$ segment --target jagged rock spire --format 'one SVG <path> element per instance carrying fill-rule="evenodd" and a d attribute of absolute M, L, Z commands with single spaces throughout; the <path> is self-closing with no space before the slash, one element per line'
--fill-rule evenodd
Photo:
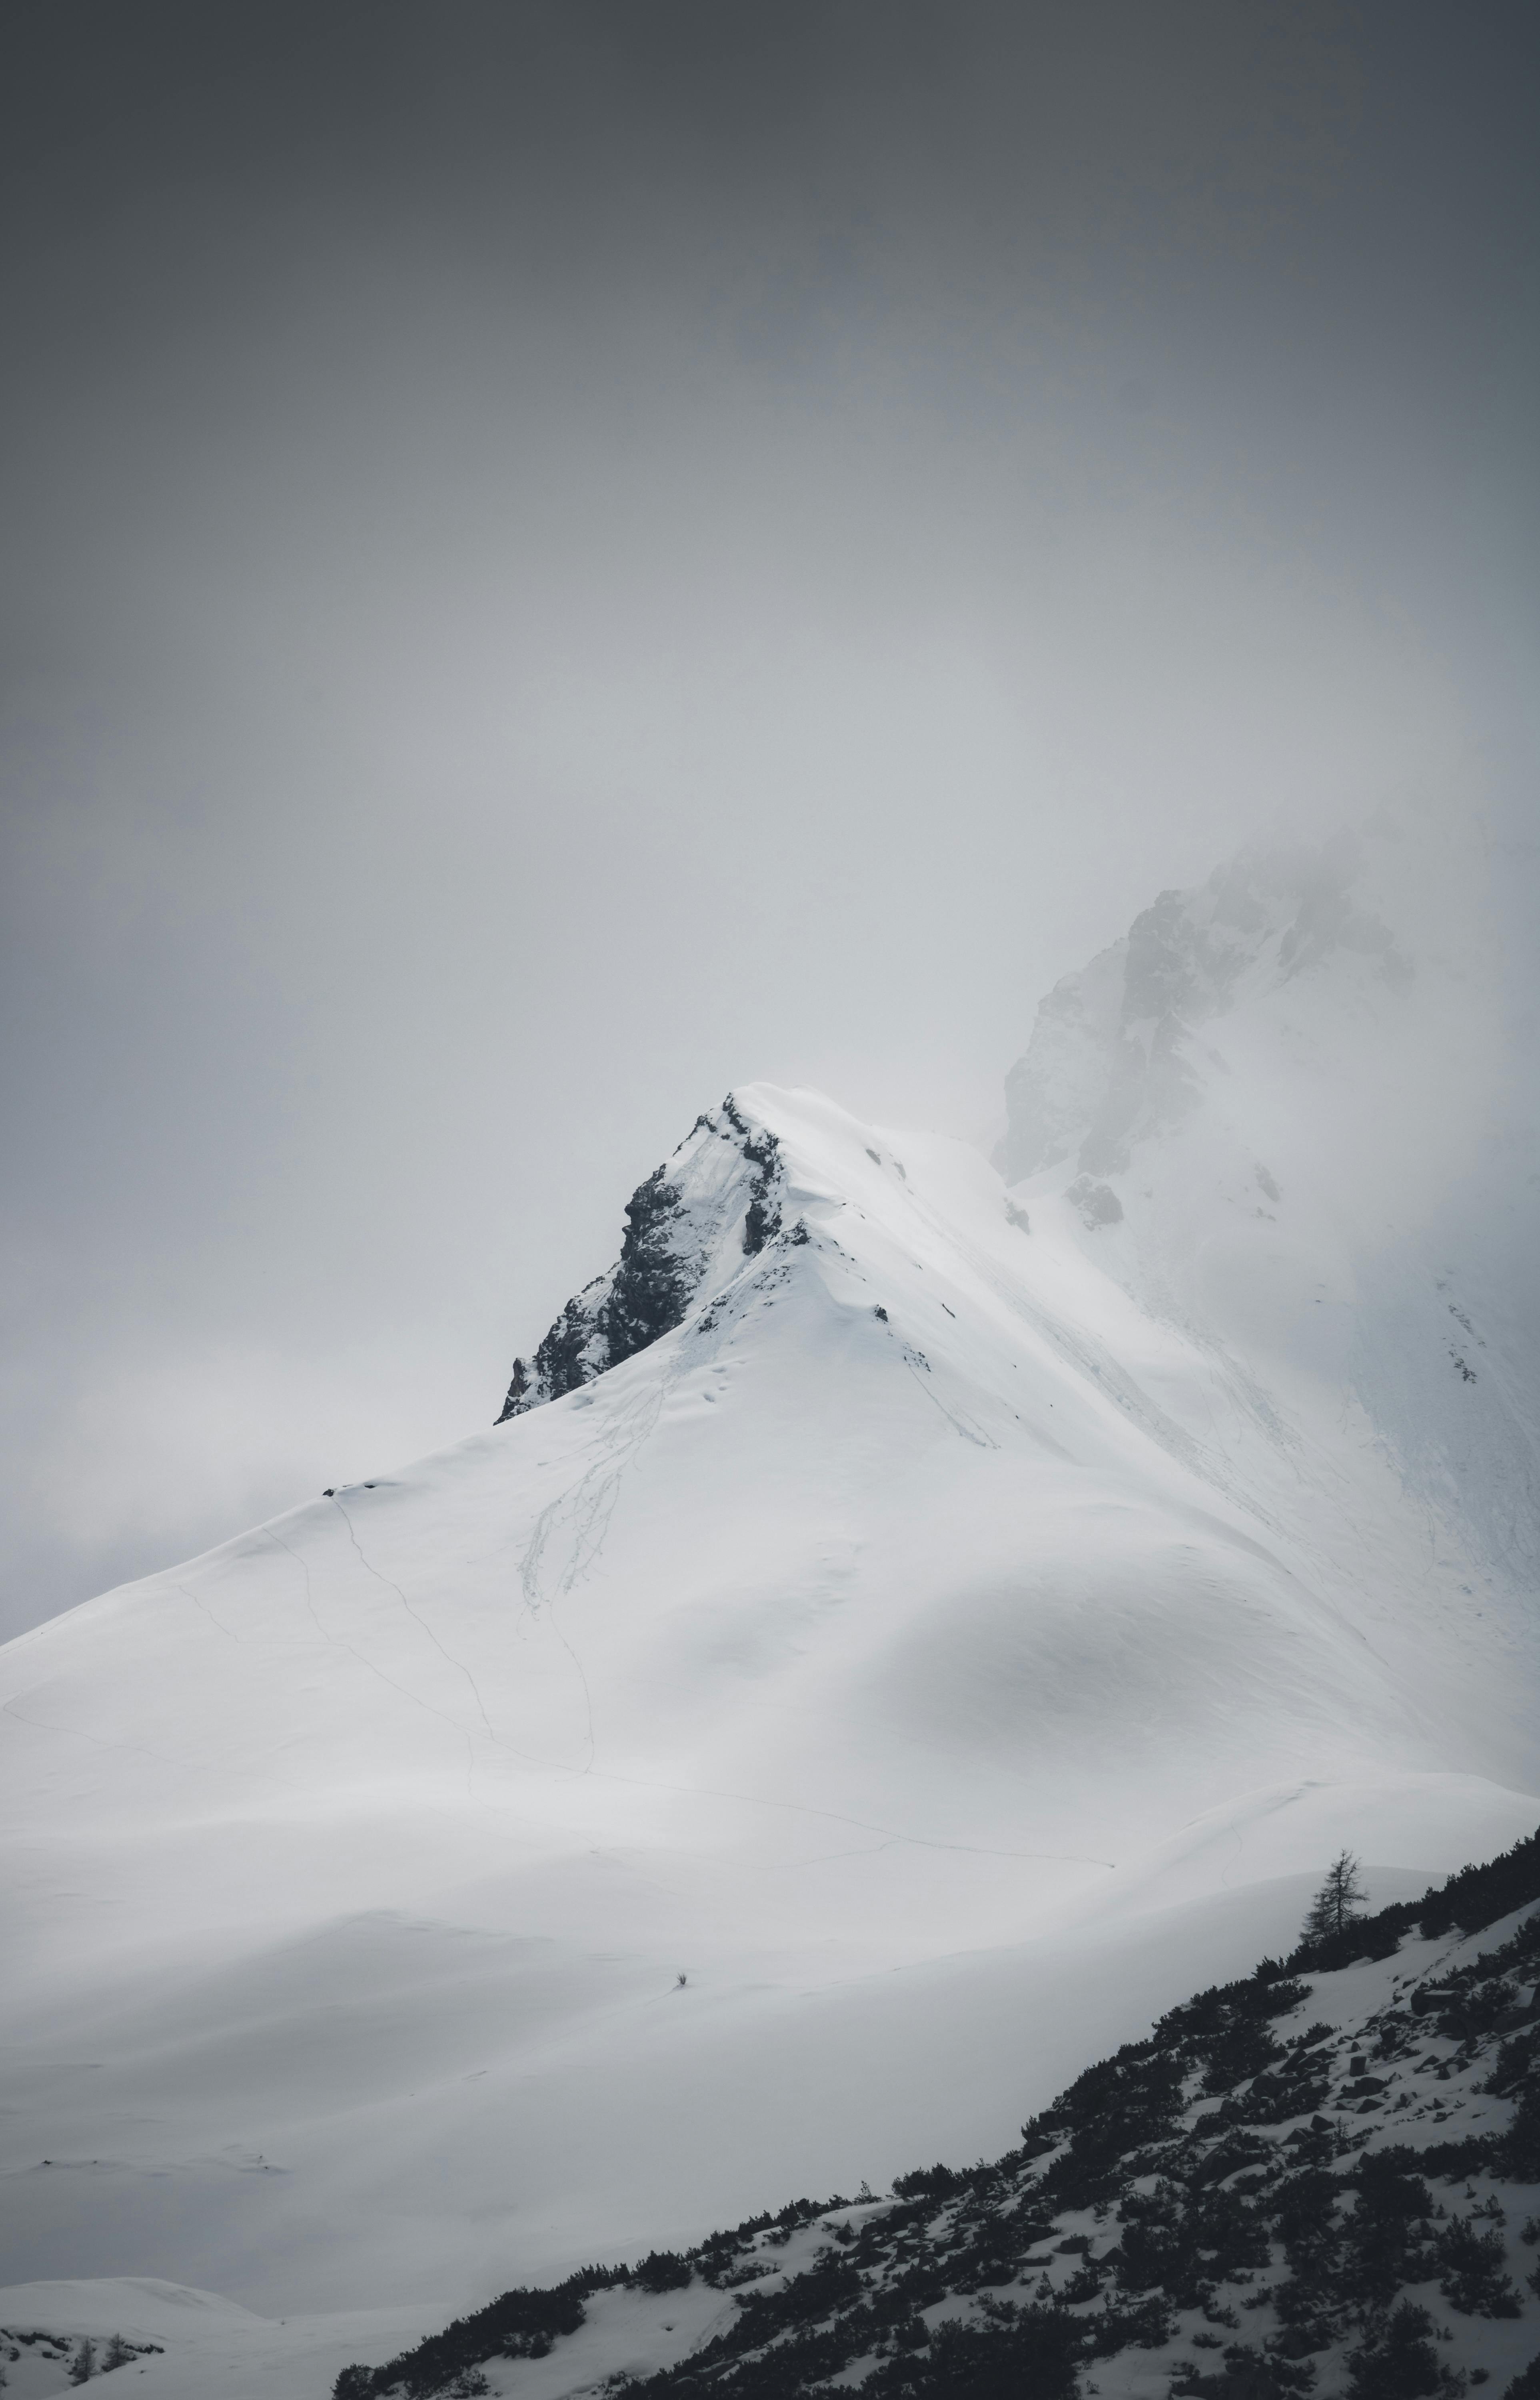
<path fill-rule="evenodd" d="M 714 1269 L 761 1250 L 781 1231 L 779 1148 L 774 1133 L 746 1118 L 730 1092 L 716 1111 L 702 1114 L 675 1152 L 636 1188 L 625 1207 L 626 1226 L 618 1262 L 569 1299 L 528 1360 L 516 1357 L 498 1424 L 574 1390 L 651 1344 L 683 1321 L 692 1304 L 716 1279 Z"/>

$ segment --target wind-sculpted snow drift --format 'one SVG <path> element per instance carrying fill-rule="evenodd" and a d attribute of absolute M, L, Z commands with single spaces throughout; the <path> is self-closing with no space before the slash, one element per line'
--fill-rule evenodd
<path fill-rule="evenodd" d="M 1011 1186 L 962 1144 L 863 1125 L 817 1095 L 741 1086 L 633 1196 L 620 1257 L 522 1357 L 501 1423 L 429 1461 L 329 1494 L 192 1562 L 92 1602 L 0 1651 L 10 1958 L 0 2191 L 13 2274 L 170 2277 L 279 2311 L 422 2301 L 425 2323 L 516 2281 L 553 2280 L 586 2258 L 688 2243 L 783 2191 L 879 2181 L 921 2155 L 993 2153 L 1094 2050 L 1287 1939 L 1321 1861 L 1350 1843 L 1383 1901 L 1528 1832 L 1536 1818 L 1536 1685 L 1521 1487 L 1510 1478 L 1508 1543 L 1449 1411 L 1471 1404 L 1516 1460 L 1530 1420 L 1504 1327 L 1452 1292 L 1486 1347 L 1470 1385 L 1436 1344 L 1412 1206 L 1401 1268 L 1370 1271 L 1380 1170 L 1356 1135 L 1366 1073 L 1439 1035 L 1438 965 L 1381 900 L 1353 909 L 1395 929 L 1390 948 L 1264 937 L 1213 1024 L 1167 1028 L 1172 1053 L 1224 1046 L 1179 1122 L 1137 1109 L 1091 1172 L 1080 1139 Z M 1456 1221 L 1443 1161 L 1416 1179 L 1393 1126 L 1382 1141 L 1441 1230 Z"/>

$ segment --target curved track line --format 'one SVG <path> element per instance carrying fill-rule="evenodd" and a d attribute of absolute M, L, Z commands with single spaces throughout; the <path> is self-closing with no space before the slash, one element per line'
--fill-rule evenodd
<path fill-rule="evenodd" d="M 433 1630 L 412 1604 L 400 1586 L 372 1564 L 361 1549 L 350 1516 L 341 1501 L 333 1494 L 333 1503 L 345 1520 L 352 1546 L 361 1562 L 370 1574 L 396 1595 L 406 1613 L 433 1643 L 444 1660 L 464 1676 L 474 1698 L 484 1727 L 491 1740 L 496 1741 L 497 1737 L 487 1714 L 477 1684 L 469 1669 L 447 1650 Z"/>
<path fill-rule="evenodd" d="M 258 1529 L 275 1542 L 300 1568 L 304 1580 L 306 1605 L 322 1641 L 330 1647 L 340 1648 L 398 1694 L 445 1724 L 466 1742 L 468 1754 L 468 1792 L 473 1753 L 466 1728 L 457 1720 L 397 1681 L 347 1640 L 333 1634 L 325 1628 L 315 1607 L 307 1561 L 268 1525 Z"/>

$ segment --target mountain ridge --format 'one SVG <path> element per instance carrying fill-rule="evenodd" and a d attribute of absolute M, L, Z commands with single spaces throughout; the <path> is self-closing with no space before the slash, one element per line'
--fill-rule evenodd
<path fill-rule="evenodd" d="M 498 1424 L 581 1387 L 675 1329 L 736 1234 L 743 1257 L 756 1257 L 781 1230 L 779 1146 L 774 1133 L 747 1124 L 730 1092 L 715 1112 L 703 1112 L 676 1150 L 638 1186 L 625 1206 L 626 1225 L 619 1261 L 568 1300 L 527 1362 L 516 1356 Z"/>
<path fill-rule="evenodd" d="M 1232 978 L 1223 1056 L 1179 1125 L 1146 1128 L 1103 1180 L 1120 1213 L 1090 1216 L 1072 1152 L 1010 1187 L 967 1145 L 865 1125 L 820 1096 L 739 1084 L 634 1193 L 618 1261 L 563 1310 L 497 1426 L 413 1466 L 351 1484 L 0 1650 L 1 1787 L 18 1829 L 3 1867 L 16 1937 L 7 2011 L 11 2113 L 0 2120 L 0 2216 L 28 2272 L 125 2263 L 123 2224 L 143 2228 L 129 2263 L 274 2307 L 475 2293 L 625 2244 L 645 2224 L 674 2245 L 782 2175 L 822 2189 L 964 2126 L 995 2150 L 1002 2092 L 1041 2106 L 1084 2016 L 1121 2038 L 1143 1995 L 1169 1997 L 1181 1944 L 1226 1968 L 1269 1943 L 1293 1878 L 1345 1842 L 1397 1884 L 1498 1847 L 1535 1821 L 1534 1626 L 1520 1577 L 1480 1557 L 1460 1505 L 1389 1441 L 1353 1349 L 1371 1319 L 1356 1249 L 1381 1200 L 1350 1139 L 1385 1045 L 1459 1044 L 1442 969 L 1389 911 L 1410 983 L 1371 947 L 1329 946 L 1284 980 Z M 1454 1253 L 1451 1291 L 1392 1292 L 1415 1337 L 1395 1387 L 1444 1460 L 1444 1403 L 1504 1425 L 1504 1334 Z M 1487 1345 L 1467 1385 L 1440 1348 L 1451 1301 Z M 1303 1075 L 1334 1148 L 1318 1157 L 1288 1129 Z"/>

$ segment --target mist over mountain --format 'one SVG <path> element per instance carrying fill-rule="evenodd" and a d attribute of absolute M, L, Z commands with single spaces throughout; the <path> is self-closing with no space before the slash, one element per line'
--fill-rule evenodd
<path fill-rule="evenodd" d="M 1142 1301 L 1264 1374 L 1339 1378 L 1408 1488 L 1453 1528 L 1486 1584 L 1533 1589 L 1540 1513 L 1540 1282 L 1531 1229 L 1540 1189 L 1534 1082 L 1506 1014 L 1507 955 L 1489 879 L 1499 863 L 1431 811 L 1383 809 L 1364 827 L 1319 844 L 1251 847 L 1191 893 L 1165 892 L 1117 942 L 1044 998 L 1028 1049 L 1008 1078 L 1008 1124 L 995 1158 L 1007 1179 L 1070 1193 L 1088 1227 L 1109 1229 L 1097 1255 Z"/>
<path fill-rule="evenodd" d="M 743 1084 L 704 1111 L 627 1203 L 619 1257 L 521 1343 L 497 1425 L 416 1465 L 341 1486 L 205 1555 L 69 1613 L 2 1650 L 13 1955 L 0 2207 L 19 2277 L 147 2274 L 266 2311 L 458 2307 L 588 2258 L 695 2243 L 779 2189 L 848 2189 L 931 2155 L 990 2153 L 1081 2065 L 1193 1988 L 1286 1943 L 1321 1860 L 1354 1848 L 1381 1902 L 1533 1831 L 1539 1780 L 1529 1282 L 1499 1290 L 1527 1203 L 1471 920 L 1479 894 L 1431 881 L 1387 824 L 1315 850 L 1247 852 L 1193 893 L 1166 893 L 1044 1003 L 1011 1085 L 1000 1170 L 958 1140 L 862 1123 L 819 1095 Z M 391 2347 L 383 2315 L 350 2356 Z"/>
<path fill-rule="evenodd" d="M 693 1299 L 729 1281 L 742 1257 L 756 1255 L 782 1228 L 778 1193 L 783 1177 L 777 1137 L 766 1127 L 751 1128 L 729 1094 L 718 1112 L 702 1115 L 688 1140 L 634 1192 L 625 1209 L 627 1223 L 619 1261 L 568 1302 L 527 1362 L 517 1357 L 498 1424 L 581 1386 L 681 1324 Z M 793 1239 L 809 1238 L 803 1223 Z"/>
<path fill-rule="evenodd" d="M 1384 798 L 1425 793 L 1506 888 L 1510 1055 L 1533 1051 L 1537 535 L 1535 10 L 1509 0 L 1451 13 L 1429 0 L 1097 2 L 797 0 L 725 10 L 695 0 L 277 0 L 222 9 L 185 0 L 19 0 L 0 18 L 0 280 L 12 370 L 0 391 L 7 539 L 0 551 L 0 983 L 6 1021 L 0 1630 L 9 1633 L 377 1466 L 453 1441 L 620 1241 L 619 1206 L 702 1110 L 743 1080 L 830 1091 L 860 1119 L 974 1134 L 1044 990 L 1278 815 L 1306 848 Z"/>
<path fill-rule="evenodd" d="M 0 2383 L 28 2400 L 113 2374 L 149 2400 L 1540 2400 L 1535 1847 L 1540 1810 L 1540 12 L 1515 0 L 17 0 L 0 14 Z M 1371 1912 L 1300 1958 L 1329 1871 Z"/>

